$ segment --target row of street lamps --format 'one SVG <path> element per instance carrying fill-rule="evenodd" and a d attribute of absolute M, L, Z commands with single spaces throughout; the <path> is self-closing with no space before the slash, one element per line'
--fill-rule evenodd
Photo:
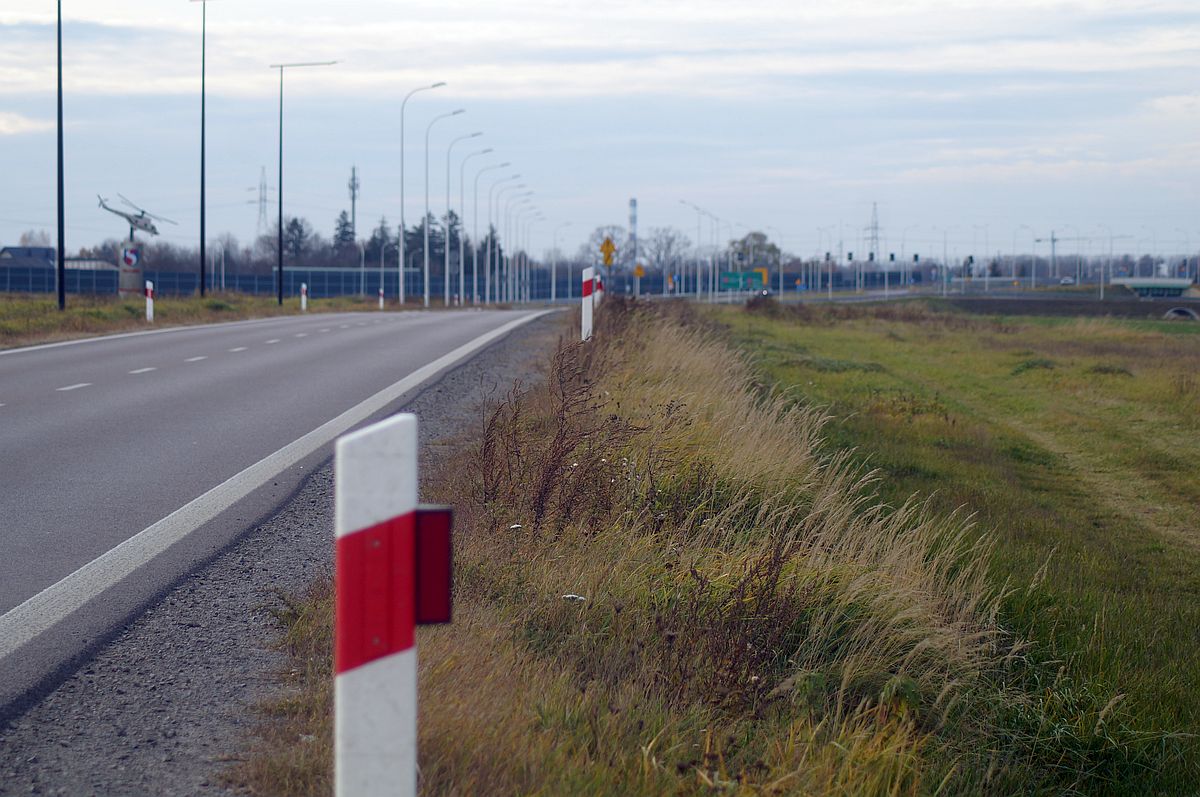
<path fill-rule="evenodd" d="M 279 144 L 278 161 L 277 302 L 282 305 L 284 286 L 283 238 L 284 234 L 283 209 L 283 129 L 284 71 L 294 68 L 332 66 L 337 61 L 274 63 L 270 68 L 279 70 Z M 398 295 L 401 306 L 406 302 L 405 265 L 406 224 L 405 207 L 405 114 L 408 101 L 418 93 L 447 86 L 443 80 L 414 88 L 405 95 L 400 107 L 400 231 L 398 245 Z M 512 299 L 520 284 L 526 283 L 525 296 L 528 297 L 528 259 L 522 256 L 518 261 L 518 274 L 513 274 L 509 260 L 502 270 L 507 278 L 504 284 L 500 284 L 501 264 L 496 265 L 497 284 L 493 295 L 491 257 L 494 235 L 489 234 L 484 293 L 484 302 Z M 205 232 L 205 124 L 206 0 L 189 0 L 202 4 L 200 232 L 200 293 L 204 294 Z M 465 109 L 460 108 L 436 116 L 427 124 L 425 132 L 425 175 L 423 234 L 423 306 L 430 306 L 429 185 L 429 146 L 432 129 L 439 121 L 463 114 Z M 454 146 L 460 142 L 482 136 L 482 130 L 455 137 L 448 145 L 446 163 L 446 235 L 443 270 L 444 305 L 449 307 L 451 300 L 450 230 L 452 155 Z M 506 241 L 523 232 L 522 241 L 527 242 L 532 226 L 545 218 L 529 201 L 532 190 L 511 198 L 529 206 L 520 209 L 509 225 L 512 202 L 505 206 L 505 223 Z M 460 226 L 465 215 L 465 166 L 470 159 L 493 152 L 490 147 L 468 153 L 460 165 L 460 193 L 459 214 Z M 478 196 L 479 178 L 485 172 L 510 166 L 508 162 L 485 167 L 477 172 L 474 182 L 474 241 L 478 241 Z M 459 302 L 466 302 L 464 237 L 460 228 L 458 290 Z M 473 248 L 472 302 L 478 305 L 479 299 L 477 243 Z M 518 174 L 495 182 L 489 192 L 488 219 L 489 231 L 493 230 L 492 192 L 501 184 L 520 178 Z M 533 215 L 524 227 L 520 226 L 521 214 L 532 211 Z M 497 198 L 510 188 L 525 188 L 524 184 L 503 188 Z M 60 56 L 61 60 L 61 14 L 60 10 Z"/>

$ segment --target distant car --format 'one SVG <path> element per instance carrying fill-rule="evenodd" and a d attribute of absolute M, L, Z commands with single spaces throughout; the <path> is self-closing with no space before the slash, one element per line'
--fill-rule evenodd
<path fill-rule="evenodd" d="M 1059 284 L 1065 286 L 1070 285 L 1074 285 L 1076 282 L 1074 278 L 1069 276 L 1060 278 Z"/>

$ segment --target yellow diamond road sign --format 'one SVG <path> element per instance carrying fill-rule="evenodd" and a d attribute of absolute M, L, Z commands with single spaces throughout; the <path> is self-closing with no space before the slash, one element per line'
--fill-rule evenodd
<path fill-rule="evenodd" d="M 635 277 L 641 278 L 645 276 L 645 271 L 644 267 L 639 263 L 635 268 Z"/>
<path fill-rule="evenodd" d="M 613 256 L 616 250 L 614 243 L 610 237 L 606 237 L 601 245 L 600 250 L 603 255 L 603 261 L 604 265 L 609 266 L 613 264 Z"/>

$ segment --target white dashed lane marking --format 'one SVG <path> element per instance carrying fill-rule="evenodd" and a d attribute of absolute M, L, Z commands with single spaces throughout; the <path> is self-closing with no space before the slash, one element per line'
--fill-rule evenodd
<path fill-rule="evenodd" d="M 196 357 L 187 358 L 184 362 L 196 362 L 207 359 L 207 356 L 194 356 Z"/>
<path fill-rule="evenodd" d="M 157 369 L 154 367 L 145 367 L 143 368 L 135 369 L 128 372 L 130 374 L 139 374 L 151 372 Z"/>
<path fill-rule="evenodd" d="M 280 339 L 271 339 L 266 341 L 266 344 L 275 344 L 280 342 Z"/>
<path fill-rule="evenodd" d="M 339 329 L 346 329 L 350 328 L 350 324 L 341 324 L 343 325 L 339 325 Z"/>
<path fill-rule="evenodd" d="M 320 331 L 318 332 L 324 333 L 331 332 L 330 328 L 323 328 L 318 330 Z"/>
<path fill-rule="evenodd" d="M 78 389 L 86 387 L 91 385 L 93 383 L 78 383 L 71 385 L 58 388 L 57 387 L 57 391 L 62 392 L 72 391 Z"/>
<path fill-rule="evenodd" d="M 308 333 L 297 333 L 294 337 L 301 338 L 306 337 Z"/>
<path fill-rule="evenodd" d="M 239 352 L 247 350 L 248 347 L 244 346 L 240 346 L 242 347 L 235 347 L 228 350 L 230 352 Z"/>

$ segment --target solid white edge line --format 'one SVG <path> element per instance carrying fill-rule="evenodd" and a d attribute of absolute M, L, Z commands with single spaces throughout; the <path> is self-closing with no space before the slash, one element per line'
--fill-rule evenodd
<path fill-rule="evenodd" d="M 424 366 L 237 474 L 0 616 L 0 661 L 64 620 L 91 600 L 130 576 L 138 569 L 252 492 L 259 487 L 431 378 L 516 328 L 554 311 L 544 309 L 513 320 L 459 347 Z"/>

